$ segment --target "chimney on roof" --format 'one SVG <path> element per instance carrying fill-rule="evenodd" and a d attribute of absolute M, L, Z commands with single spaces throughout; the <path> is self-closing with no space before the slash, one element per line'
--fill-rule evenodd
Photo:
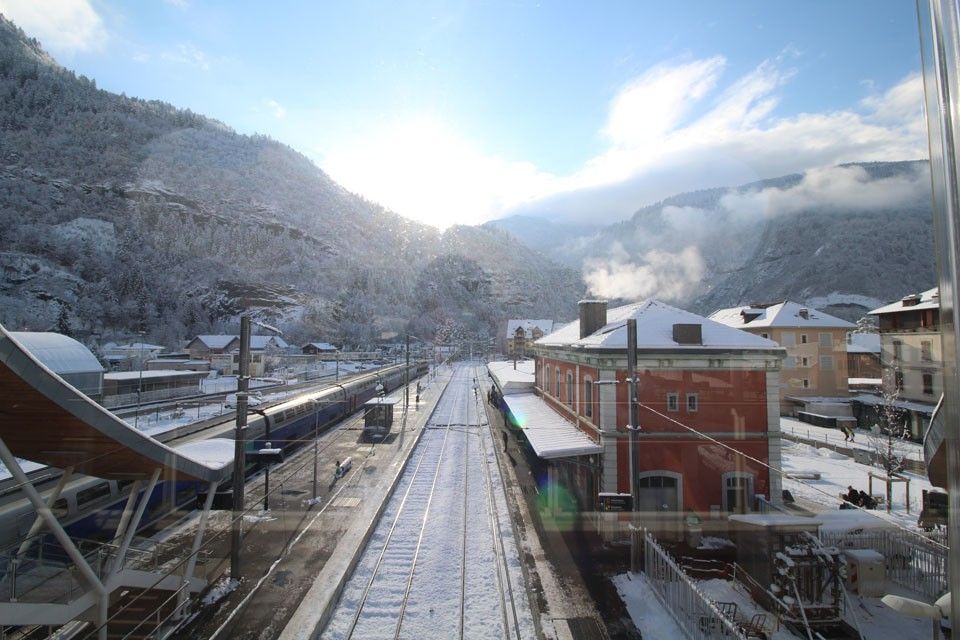
<path fill-rule="evenodd" d="M 581 339 L 594 333 L 607 324 L 607 301 L 601 300 L 583 300 L 578 303 L 579 311 L 580 335 Z"/>
<path fill-rule="evenodd" d="M 799 316 L 804 319 L 809 319 L 809 309 L 802 306 L 799 310 Z"/>
<path fill-rule="evenodd" d="M 698 345 L 702 344 L 702 324 L 677 323 L 673 325 L 673 341 L 682 345 Z"/>
<path fill-rule="evenodd" d="M 912 294 L 902 298 L 902 307 L 911 307 L 916 305 L 920 303 L 921 299 L 921 294 Z"/>

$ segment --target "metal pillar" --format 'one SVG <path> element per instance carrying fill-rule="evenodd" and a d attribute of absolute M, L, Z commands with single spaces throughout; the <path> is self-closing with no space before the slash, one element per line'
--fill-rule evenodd
<path fill-rule="evenodd" d="M 212 504 L 218 485 L 218 481 L 214 481 L 209 484 L 208 491 L 203 510 L 201 513 L 197 531 L 194 538 L 190 554 L 183 576 L 180 593 L 178 597 L 178 610 L 175 617 L 178 618 L 182 617 L 184 613 L 183 609 L 186 602 L 189 591 L 186 587 L 193 575 L 202 539 L 204 534 Z"/>
<path fill-rule="evenodd" d="M 103 584 L 58 521 L 37 491 L 29 481 L 16 459 L 10 451 L 4 441 L 0 437 L 0 459 L 25 493 L 32 504 L 80 572 L 84 580 L 97 595 L 98 601 L 98 640 L 107 640 L 107 622 L 109 603 L 109 596 Z"/>
<path fill-rule="evenodd" d="M 957 320 L 957 300 L 960 293 L 960 167 L 958 163 L 958 134 L 960 79 L 956 61 L 960 55 L 960 21 L 955 0 L 917 0 L 929 145 L 933 203 L 933 217 L 940 305 L 939 316 L 941 329 L 944 387 L 944 444 L 946 448 L 949 510 L 948 531 L 950 548 L 948 558 L 951 592 L 960 595 L 960 351 L 960 325 Z M 960 621 L 960 597 L 952 597 L 951 602 L 951 619 Z"/>
<path fill-rule="evenodd" d="M 47 499 L 46 503 L 48 507 L 52 507 L 59 498 L 65 486 L 73 472 L 74 466 L 69 466 L 64 471 L 55 487 Z M 18 549 L 16 556 L 20 556 L 26 553 L 42 526 L 43 522 L 42 518 L 38 513 L 33 523 L 23 542 Z"/>
<path fill-rule="evenodd" d="M 250 347 L 250 316 L 245 314 L 241 316 L 240 355 L 240 367 L 238 383 L 233 480 L 233 501 L 230 557 L 231 561 L 231 578 L 240 579 L 240 553 L 242 529 L 242 516 L 244 508 L 245 468 L 245 434 L 247 422 L 247 401 Z"/>
<path fill-rule="evenodd" d="M 636 320 L 631 318 L 626 321 L 627 341 L 627 375 L 629 414 L 628 434 L 629 454 L 629 474 L 631 501 L 631 525 L 636 526 L 637 503 L 639 492 L 638 480 L 639 464 L 637 459 L 638 447 L 635 441 L 639 426 L 637 387 L 637 346 L 637 337 Z M 638 558 L 638 552 L 635 535 L 631 534 L 631 570 L 636 571 L 639 565 Z"/>
<path fill-rule="evenodd" d="M 313 499 L 316 500 L 318 493 L 318 449 L 319 427 L 319 419 L 320 405 L 315 399 L 313 402 L 315 411 L 315 420 L 313 446 Z"/>
<path fill-rule="evenodd" d="M 122 569 L 125 559 L 126 554 L 145 511 L 150 498 L 159 478 L 162 468 L 159 467 L 155 469 L 139 503 L 136 511 L 125 533 L 124 538 L 118 551 L 111 573 L 115 573 Z"/>

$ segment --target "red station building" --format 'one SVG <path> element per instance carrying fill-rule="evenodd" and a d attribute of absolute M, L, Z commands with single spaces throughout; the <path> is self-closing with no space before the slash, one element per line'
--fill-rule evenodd
<path fill-rule="evenodd" d="M 604 301 L 581 301 L 579 319 L 535 342 L 535 394 L 597 445 L 595 455 L 549 459 L 551 476 L 575 495 L 582 511 L 597 510 L 598 493 L 630 493 L 628 424 L 629 418 L 626 320 L 636 319 L 639 421 L 641 430 L 637 433 L 639 490 L 637 510 L 645 512 L 695 512 L 703 517 L 756 510 L 758 495 L 778 503 L 781 496 L 780 476 L 737 452 L 780 468 L 779 379 L 784 350 L 775 343 L 652 299 L 608 310 Z M 735 452 L 704 438 L 700 433 L 731 447 Z"/>

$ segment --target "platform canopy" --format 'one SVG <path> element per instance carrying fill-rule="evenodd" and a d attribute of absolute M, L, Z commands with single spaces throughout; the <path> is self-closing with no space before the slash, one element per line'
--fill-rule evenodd
<path fill-rule="evenodd" d="M 228 440 L 210 441 L 201 452 L 171 448 L 144 434 L 91 400 L 52 371 L 0 325 L 0 436 L 15 457 L 59 468 L 73 467 L 76 473 L 111 479 L 147 479 L 160 466 L 163 479 L 199 480 L 207 482 L 224 480 L 231 475 L 232 459 L 226 453 L 233 450 L 233 442 Z"/>
<path fill-rule="evenodd" d="M 602 448 L 570 421 L 565 419 L 553 410 L 542 400 L 533 394 L 504 395 L 505 400 L 515 424 L 521 429 L 537 456 L 543 459 L 553 459 L 574 456 L 601 454 Z"/>
<path fill-rule="evenodd" d="M 525 393 L 532 393 L 535 385 L 534 360 L 521 360 L 514 365 L 513 361 L 506 361 L 490 362 L 487 366 L 488 370 L 501 394 L 506 395 Z"/>

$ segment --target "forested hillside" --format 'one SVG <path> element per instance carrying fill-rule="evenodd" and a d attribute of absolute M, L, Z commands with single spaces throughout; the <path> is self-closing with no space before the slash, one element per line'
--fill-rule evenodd
<path fill-rule="evenodd" d="M 239 135 L 220 123 L 164 103 L 120 96 L 97 89 L 94 82 L 62 68 L 10 22 L 0 17 L 0 236 L 0 322 L 11 329 L 56 327 L 82 336 L 123 337 L 142 331 L 152 340 L 172 346 L 193 334 L 232 328 L 240 311 L 249 308 L 282 325 L 292 341 L 317 338 L 351 344 L 368 342 L 385 333 L 416 329 L 419 335 L 487 336 L 504 316 L 561 317 L 570 315 L 583 289 L 579 271 L 554 264 L 498 229 L 453 228 L 443 233 L 403 218 L 344 190 L 304 156 L 266 137 Z"/>

